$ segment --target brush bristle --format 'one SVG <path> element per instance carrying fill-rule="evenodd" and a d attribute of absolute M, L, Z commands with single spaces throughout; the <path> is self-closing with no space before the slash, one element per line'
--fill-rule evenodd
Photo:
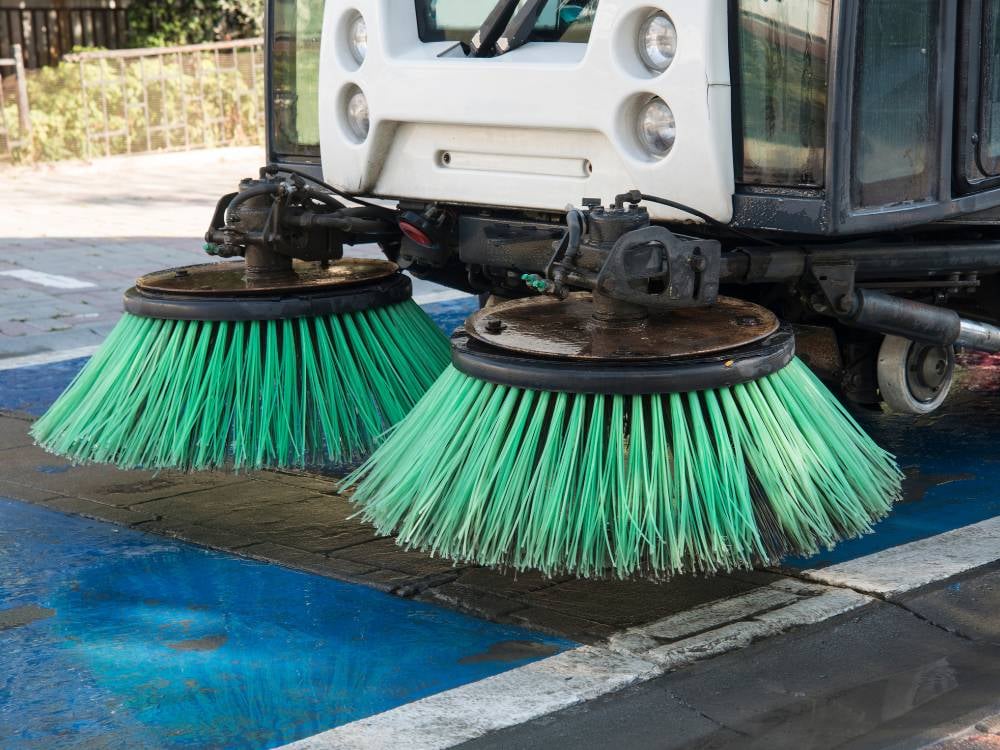
<path fill-rule="evenodd" d="M 386 429 L 402 419 L 441 373 L 450 359 L 447 339 L 415 302 L 408 302 L 346 315 L 278 321 L 229 323 L 169 321 L 125 315 L 96 354 L 46 414 L 33 425 L 32 434 L 45 449 L 80 463 L 110 463 L 126 468 L 201 470 L 218 468 L 249 469 L 352 463 L 370 453 Z"/>
<path fill-rule="evenodd" d="M 781 371 L 754 383 L 706 392 L 630 397 L 538 392 L 481 382 L 450 367 L 383 445 L 344 484 L 360 483 L 352 497 L 381 534 L 397 534 L 399 543 L 461 562 L 589 577 L 666 577 L 685 572 L 717 572 L 774 562 L 788 554 L 812 554 L 841 540 L 871 531 L 871 523 L 885 515 L 899 495 L 901 476 L 892 456 L 880 449 L 803 364 L 796 360 Z"/>

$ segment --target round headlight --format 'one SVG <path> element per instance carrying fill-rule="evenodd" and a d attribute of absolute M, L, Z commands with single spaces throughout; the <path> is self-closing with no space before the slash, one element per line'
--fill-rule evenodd
<path fill-rule="evenodd" d="M 367 23 L 361 15 L 357 15 L 352 21 L 348 28 L 348 45 L 352 56 L 359 65 L 363 63 L 366 57 L 368 40 L 367 35 Z"/>
<path fill-rule="evenodd" d="M 670 66 L 674 59 L 677 47 L 677 31 L 671 19 L 664 12 L 657 12 L 648 17 L 640 27 L 638 43 L 640 57 L 644 63 L 652 72 L 657 73 L 663 72 Z"/>
<path fill-rule="evenodd" d="M 358 89 L 348 100 L 347 105 L 346 118 L 348 126 L 352 134 L 357 138 L 359 142 L 363 142 L 368 136 L 370 125 L 369 106 L 365 95 Z"/>
<path fill-rule="evenodd" d="M 638 132 L 639 140 L 648 153 L 657 158 L 665 157 L 673 148 L 676 137 L 676 123 L 672 110 L 662 99 L 655 97 L 640 109 L 638 124 Z"/>

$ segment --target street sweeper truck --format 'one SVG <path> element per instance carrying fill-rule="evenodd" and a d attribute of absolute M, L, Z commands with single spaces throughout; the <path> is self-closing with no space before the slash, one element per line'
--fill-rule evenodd
<path fill-rule="evenodd" d="M 354 501 L 380 534 L 456 561 L 580 576 L 654 577 L 746 567 L 819 550 L 869 530 L 900 495 L 899 468 L 856 424 L 850 410 L 880 405 L 907 414 L 932 413 L 952 389 L 956 349 L 1000 350 L 1000 0 L 270 0 L 267 5 L 267 164 L 218 203 L 204 246 L 215 262 L 150 274 L 125 294 L 125 318 L 69 390 L 33 428 L 41 445 L 79 461 L 188 469 L 350 465 Z M 482 305 L 447 342 L 411 298 L 411 275 L 479 296 Z M 377 243 L 385 260 L 353 257 L 351 246 Z"/>

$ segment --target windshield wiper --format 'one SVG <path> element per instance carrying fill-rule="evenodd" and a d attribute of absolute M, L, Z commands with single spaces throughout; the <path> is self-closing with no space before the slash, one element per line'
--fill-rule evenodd
<path fill-rule="evenodd" d="M 489 57 L 494 55 L 498 39 L 507 27 L 518 5 L 519 0 L 499 0 L 480 29 L 473 37 L 469 45 L 472 57 Z"/>
<path fill-rule="evenodd" d="M 539 17 L 548 0 L 528 0 L 521 8 L 510 22 L 496 43 L 497 55 L 503 55 L 524 45 L 530 38 L 538 22 Z"/>

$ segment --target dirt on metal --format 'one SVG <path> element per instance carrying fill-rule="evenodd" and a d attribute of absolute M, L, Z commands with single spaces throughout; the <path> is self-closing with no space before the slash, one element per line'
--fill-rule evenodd
<path fill-rule="evenodd" d="M 363 284 L 390 277 L 398 271 L 398 267 L 390 262 L 376 259 L 356 258 L 345 258 L 328 264 L 295 261 L 290 272 L 248 275 L 243 261 L 206 264 L 163 270 L 146 275 L 137 280 L 136 287 L 144 292 L 203 296 L 245 294 L 316 293 L 353 285 Z"/>
<path fill-rule="evenodd" d="M 552 297 L 540 297 L 512 300 L 478 311 L 465 324 L 469 334 L 484 344 L 535 357 L 590 361 L 671 360 L 715 354 L 757 342 L 775 333 L 780 326 L 777 317 L 767 309 L 746 301 L 721 296 L 713 306 L 652 313 L 641 321 L 618 324 L 595 320 L 593 299 L 589 292 L 577 292 L 562 300 Z"/>

